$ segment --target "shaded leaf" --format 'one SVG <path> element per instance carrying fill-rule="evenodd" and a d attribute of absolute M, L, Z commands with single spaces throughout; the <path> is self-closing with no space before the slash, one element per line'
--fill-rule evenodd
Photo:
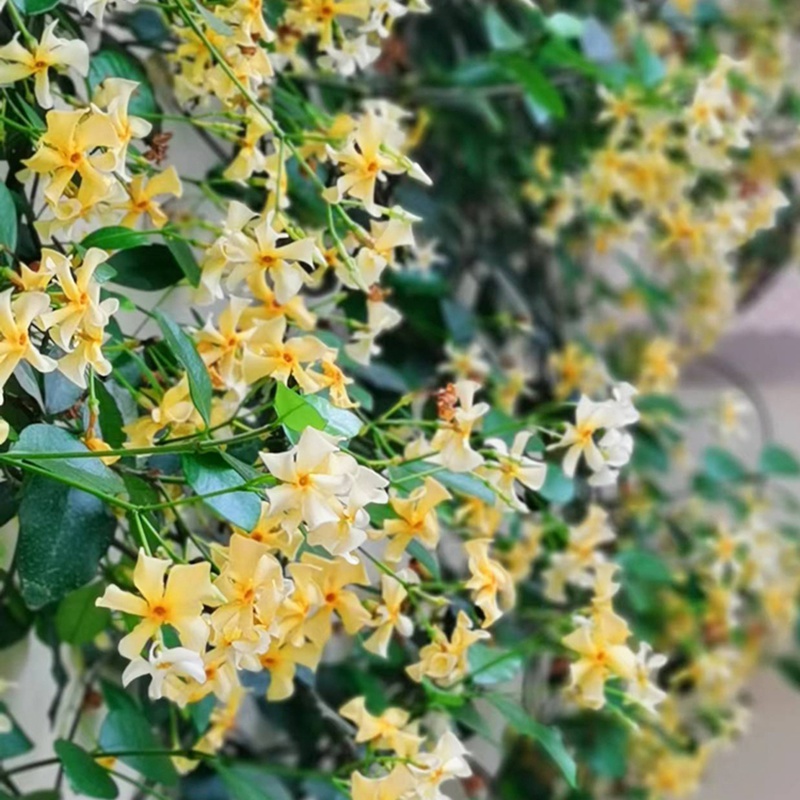
<path fill-rule="evenodd" d="M 90 643 L 103 631 L 108 627 L 111 617 L 110 610 L 95 606 L 95 601 L 104 593 L 104 587 L 102 583 L 95 583 L 80 588 L 67 595 L 58 606 L 55 617 L 55 628 L 59 639 L 64 642 L 75 645 L 81 645 Z"/>
<path fill-rule="evenodd" d="M 24 483 L 19 514 L 20 531 L 17 549 L 18 569 L 22 596 L 29 607 L 35 609 L 59 600 L 69 592 L 86 584 L 95 576 L 99 560 L 105 553 L 114 535 L 117 521 L 102 501 L 93 496 L 43 476 L 33 475 Z"/>
<path fill-rule="evenodd" d="M 191 397 L 194 404 L 207 426 L 210 425 L 212 390 L 211 380 L 206 367 L 199 355 L 191 338 L 173 321 L 160 312 L 155 312 L 155 316 L 166 342 L 173 354 L 186 371 L 188 379 Z"/>
<path fill-rule="evenodd" d="M 118 796 L 118 790 L 114 781 L 105 769 L 98 764 L 95 760 L 86 750 L 70 741 L 59 739 L 53 745 L 55 752 L 63 767 L 65 775 L 70 786 L 77 795 L 112 800 Z"/>
<path fill-rule="evenodd" d="M 577 787 L 577 768 L 574 759 L 566 749 L 560 732 L 556 728 L 544 725 L 533 719 L 522 707 L 518 702 L 504 695 L 494 694 L 486 698 L 503 716 L 515 731 L 522 735 L 529 737 L 539 743 L 556 764 L 571 787 Z"/>
<path fill-rule="evenodd" d="M 216 492 L 225 492 L 206 498 L 202 501 L 222 518 L 247 531 L 252 531 L 258 523 L 261 510 L 261 502 L 259 496 L 245 488 L 246 480 L 217 453 L 193 455 L 186 454 L 182 458 L 182 465 L 187 480 L 194 491 L 199 495 L 207 495 Z"/>

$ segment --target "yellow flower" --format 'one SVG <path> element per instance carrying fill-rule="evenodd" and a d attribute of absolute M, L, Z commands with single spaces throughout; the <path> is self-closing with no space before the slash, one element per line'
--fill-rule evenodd
<path fill-rule="evenodd" d="M 614 676 L 630 681 L 636 677 L 636 658 L 632 651 L 617 637 L 609 636 L 603 628 L 588 621 L 583 621 L 576 630 L 565 637 L 562 642 L 565 646 L 579 655 L 579 659 L 571 665 L 571 680 L 570 691 L 585 708 L 600 709 L 605 703 L 604 687 L 607 680 Z"/>
<path fill-rule="evenodd" d="M 116 147 L 116 171 L 123 177 L 127 177 L 126 166 L 126 159 L 128 147 L 133 139 L 141 139 L 148 135 L 152 129 L 152 124 L 141 118 L 128 115 L 128 107 L 132 96 L 139 86 L 139 82 L 113 77 L 104 80 L 94 95 L 94 103 L 98 106 L 104 106 L 107 110 L 107 114 L 119 141 Z"/>
<path fill-rule="evenodd" d="M 34 45 L 32 50 L 28 50 L 19 43 L 17 33 L 9 43 L 0 48 L 0 85 L 7 85 L 34 75 L 34 85 L 36 100 L 42 108 L 51 108 L 53 103 L 48 72 L 50 68 L 62 71 L 70 67 L 75 69 L 81 76 L 86 77 L 89 69 L 89 51 L 87 45 L 79 39 L 69 40 L 56 37 L 54 31 L 58 21 L 54 20 L 45 27 L 40 41 Z"/>
<path fill-rule="evenodd" d="M 665 393 L 671 391 L 676 385 L 679 373 L 677 345 L 672 340 L 661 337 L 656 337 L 647 343 L 641 358 L 641 363 L 637 387 L 643 392 L 652 392 Z"/>
<path fill-rule="evenodd" d="M 414 628 L 411 618 L 402 613 L 403 605 L 408 597 L 408 593 L 402 583 L 391 575 L 381 574 L 381 589 L 382 603 L 375 609 L 371 623 L 376 629 L 364 643 L 365 649 L 373 653 L 386 657 L 391 637 L 396 630 L 399 635 L 407 638 L 412 635 Z"/>
<path fill-rule="evenodd" d="M 270 672 L 270 681 L 266 695 L 267 699 L 271 701 L 279 701 L 290 697 L 294 690 L 294 678 L 298 664 L 313 670 L 317 667 L 321 653 L 320 647 L 310 642 L 298 647 L 290 644 L 280 644 L 277 640 L 273 640 L 268 650 L 257 658 L 259 667 Z"/>
<path fill-rule="evenodd" d="M 516 592 L 512 578 L 502 565 L 489 557 L 490 539 L 479 539 L 464 543 L 469 561 L 468 565 L 471 576 L 464 587 L 472 591 L 475 604 L 482 610 L 484 618 L 481 627 L 488 628 L 502 615 L 498 602 L 498 595 L 502 600 L 502 604 L 506 610 L 513 607 Z"/>
<path fill-rule="evenodd" d="M 227 562 L 213 585 L 224 599 L 212 614 L 211 623 L 214 628 L 220 631 L 230 628 L 246 635 L 256 626 L 268 629 L 274 620 L 278 607 L 286 592 L 282 570 L 278 561 L 269 553 L 266 546 L 252 539 L 235 533 L 230 540 Z"/>
<path fill-rule="evenodd" d="M 42 315 L 50 306 L 50 299 L 47 294 L 40 292 L 24 292 L 12 300 L 12 288 L 0 293 L 0 404 L 3 398 L 3 387 L 20 362 L 25 361 L 40 372 L 50 372 L 57 368 L 57 361 L 42 354 L 31 341 L 29 330 L 34 321 Z"/>
<path fill-rule="evenodd" d="M 316 567 L 317 571 L 310 574 L 311 579 L 318 587 L 322 602 L 322 606 L 307 623 L 306 633 L 313 642 L 322 645 L 330 638 L 332 627 L 332 616 L 334 612 L 339 616 L 347 633 L 353 635 L 370 622 L 370 615 L 354 591 L 345 587 L 356 585 L 366 586 L 370 584 L 364 565 L 360 562 L 354 564 L 341 557 L 329 560 L 306 552 L 302 557 L 302 563 Z"/>
<path fill-rule="evenodd" d="M 466 675 L 469 669 L 468 660 L 468 648 L 477 641 L 489 638 L 489 633 L 482 630 L 473 630 L 472 623 L 466 613 L 460 611 L 458 615 L 456 625 L 449 637 L 439 628 L 433 627 L 431 643 L 422 647 L 419 653 L 420 661 L 406 668 L 408 676 L 420 683 L 425 676 L 444 686 L 452 685 Z"/>
<path fill-rule="evenodd" d="M 311 393 L 318 391 L 325 386 L 324 378 L 306 367 L 336 353 L 315 336 L 295 336 L 284 340 L 287 325 L 285 317 L 278 317 L 261 323 L 250 338 L 250 346 L 244 352 L 242 362 L 244 379 L 248 386 L 265 377 L 270 377 L 286 385 L 292 377 L 304 392 Z"/>
<path fill-rule="evenodd" d="M 339 709 L 340 716 L 353 722 L 357 729 L 355 739 L 357 743 L 369 743 L 376 749 L 393 751 L 401 758 L 411 758 L 417 753 L 422 739 L 416 733 L 416 728 L 409 726 L 410 715 L 407 711 L 397 708 L 388 708 L 379 715 L 371 715 L 366 707 L 365 697 L 355 697 Z"/>
<path fill-rule="evenodd" d="M 47 128 L 33 156 L 23 162 L 33 173 L 49 176 L 44 192 L 45 198 L 53 204 L 59 200 L 75 176 L 80 176 L 80 185 L 77 191 L 77 199 L 84 206 L 89 206 L 106 198 L 111 187 L 111 180 L 107 173 L 114 169 L 116 162 L 114 151 L 120 142 L 108 116 L 91 109 L 78 109 L 70 111 L 49 111 L 46 117 Z M 104 152 L 96 152 L 100 147 Z"/>
<path fill-rule="evenodd" d="M 359 121 L 356 129 L 349 139 L 345 148 L 340 151 L 331 151 L 331 156 L 342 168 L 343 173 L 334 186 L 326 191 L 325 198 L 336 203 L 346 195 L 361 201 L 368 213 L 378 217 L 381 208 L 375 204 L 375 192 L 378 181 L 386 181 L 386 174 L 398 174 L 405 171 L 395 158 L 389 157 L 382 148 L 393 127 L 389 120 L 380 117 L 372 111 L 367 111 Z"/>
<path fill-rule="evenodd" d="M 316 247 L 314 239 L 309 237 L 292 241 L 280 227 L 273 210 L 262 217 L 249 229 L 250 235 L 239 232 L 230 237 L 227 253 L 227 259 L 232 268 L 228 281 L 230 287 L 234 287 L 241 281 L 261 272 L 265 272 L 272 284 L 277 301 L 284 304 L 297 294 L 307 279 L 307 274 L 302 264 L 313 264 Z"/>
<path fill-rule="evenodd" d="M 62 256 L 55 260 L 55 277 L 63 296 L 56 296 L 60 303 L 60 307 L 42 314 L 42 322 L 50 331 L 51 335 L 58 345 L 68 352 L 71 348 L 73 338 L 81 328 L 94 329 L 95 335 L 100 328 L 100 336 L 111 315 L 117 311 L 120 302 L 113 297 L 100 301 L 100 285 L 92 279 L 98 267 L 108 259 L 108 253 L 97 248 L 90 248 L 86 253 L 80 266 L 73 270 L 70 260 Z"/>
<path fill-rule="evenodd" d="M 299 0 L 298 8 L 290 10 L 286 17 L 288 23 L 308 32 L 317 34 L 320 38 L 320 47 L 326 49 L 331 45 L 332 41 L 334 25 L 339 25 L 339 17 L 350 17 L 365 20 L 369 14 L 370 6 L 368 0 Z"/>
<path fill-rule="evenodd" d="M 393 494 L 390 498 L 390 505 L 397 515 L 398 519 L 387 519 L 384 523 L 382 530 L 375 531 L 373 535 L 377 537 L 390 537 L 384 556 L 387 561 L 394 562 L 398 561 L 412 540 L 417 539 L 429 549 L 435 548 L 439 540 L 439 524 L 435 506 L 453 497 L 444 487 L 432 477 L 426 477 L 422 486 L 416 488 L 406 499 Z"/>
<path fill-rule="evenodd" d="M 438 453 L 429 460 L 455 472 L 469 472 L 474 470 L 484 462 L 483 456 L 471 448 L 470 439 L 473 429 L 479 421 L 491 409 L 487 403 L 474 403 L 474 396 L 481 386 L 474 381 L 460 380 L 454 384 L 453 388 L 459 404 L 441 423 L 431 441 L 431 449 Z"/>
<path fill-rule="evenodd" d="M 162 204 L 154 198 L 167 195 L 181 197 L 183 189 L 175 168 L 171 167 L 149 178 L 142 174 L 135 175 L 125 188 L 126 196 L 124 200 L 113 204 L 114 209 L 125 212 L 119 224 L 133 229 L 140 217 L 146 216 L 155 228 L 160 229 L 168 222 L 168 218 L 162 209 Z"/>
<path fill-rule="evenodd" d="M 120 641 L 119 652 L 128 659 L 138 656 L 148 640 L 157 634 L 163 625 L 169 625 L 176 630 L 184 646 L 198 652 L 204 650 L 208 636 L 208 625 L 202 617 L 203 606 L 208 603 L 213 594 L 210 579 L 210 566 L 208 562 L 187 565 L 179 564 L 171 567 L 172 561 L 151 557 L 140 551 L 134 571 L 133 582 L 141 597 L 111 585 L 107 587 L 103 596 L 96 601 L 96 605 L 140 617 L 141 621 Z"/>
<path fill-rule="evenodd" d="M 414 788 L 414 781 L 408 769 L 402 765 L 396 765 L 389 774 L 378 778 L 368 778 L 358 772 L 353 772 L 351 776 L 351 792 L 352 800 L 398 800 Z"/>

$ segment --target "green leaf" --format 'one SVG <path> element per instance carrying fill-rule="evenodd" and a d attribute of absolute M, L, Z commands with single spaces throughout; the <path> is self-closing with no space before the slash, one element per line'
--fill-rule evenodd
<path fill-rule="evenodd" d="M 775 661 L 775 666 L 785 680 L 792 684 L 796 688 L 800 688 L 800 660 L 795 656 L 787 656 L 778 657 Z"/>
<path fill-rule="evenodd" d="M 36 609 L 59 600 L 69 592 L 82 586 L 95 577 L 99 560 L 105 553 L 116 531 L 117 521 L 102 501 L 93 496 L 43 476 L 33 475 L 24 483 L 19 514 L 19 539 L 17 548 L 18 570 L 22 595 L 29 608 Z"/>
<path fill-rule="evenodd" d="M 124 484 L 120 477 L 105 465 L 100 458 L 90 457 L 76 458 L 60 457 L 30 459 L 30 463 L 58 478 L 60 477 L 90 491 L 98 491 L 114 496 L 125 493 Z M 26 454 L 53 454 L 90 452 L 87 447 L 62 428 L 52 425 L 38 423 L 25 427 L 10 452 L 22 457 Z"/>
<path fill-rule="evenodd" d="M 516 81 L 520 84 L 528 98 L 546 115 L 556 118 L 561 118 L 565 115 L 566 110 L 560 93 L 540 69 L 532 63 L 528 57 L 517 53 L 502 52 L 495 55 L 495 58 L 510 78 Z"/>
<path fill-rule="evenodd" d="M 0 761 L 21 755 L 29 751 L 33 748 L 33 744 L 23 731 L 19 727 L 14 719 L 9 713 L 7 707 L 0 701 L 0 715 L 7 716 L 11 721 L 11 730 L 5 733 L 0 733 Z"/>
<path fill-rule="evenodd" d="M 195 256 L 191 248 L 183 239 L 169 238 L 166 244 L 184 276 L 185 276 L 191 285 L 195 287 L 199 286 L 202 273 Z"/>
<path fill-rule="evenodd" d="M 165 785 L 175 785 L 179 777 L 169 757 L 162 754 L 163 746 L 158 742 L 144 713 L 132 697 L 121 690 L 108 684 L 103 684 L 103 693 L 110 710 L 102 725 L 99 737 L 99 744 L 103 751 L 111 755 L 119 753 L 120 760 L 149 779 Z M 121 755 L 133 751 L 137 755 Z"/>
<path fill-rule="evenodd" d="M 556 36 L 567 39 L 580 39 L 583 34 L 585 26 L 584 21 L 570 14 L 562 12 L 558 12 L 545 19 L 545 26 L 548 31 Z"/>
<path fill-rule="evenodd" d="M 657 554 L 644 550 L 635 548 L 621 552 L 616 560 L 623 568 L 628 577 L 655 583 L 672 583 L 672 575 L 667 565 Z"/>
<path fill-rule="evenodd" d="M 157 311 L 155 316 L 167 344 L 174 355 L 186 371 L 188 379 L 191 397 L 194 404 L 207 426 L 210 425 L 212 390 L 211 380 L 206 367 L 199 355 L 192 340 L 176 323 Z"/>
<path fill-rule="evenodd" d="M 481 479 L 469 473 L 456 473 L 422 461 L 415 461 L 388 468 L 392 481 L 403 479 L 403 486 L 410 488 L 421 484 L 425 476 L 429 474 L 447 488 L 459 494 L 477 497 L 485 502 L 494 503 L 497 499 L 495 492 Z M 421 475 L 417 480 L 409 480 L 409 476 Z"/>
<path fill-rule="evenodd" d="M 0 649 L 6 648 L 19 641 L 26 636 L 34 621 L 34 615 L 26 606 L 19 591 L 12 582 L 8 581 L 4 586 L 4 592 L 5 596 L 0 607 Z"/>
<path fill-rule="evenodd" d="M 525 39 L 508 23 L 495 6 L 488 6 L 484 13 L 484 22 L 489 41 L 493 49 L 498 50 L 511 50 L 518 49 L 525 44 Z"/>
<path fill-rule="evenodd" d="M 499 747 L 502 746 L 496 739 L 483 714 L 477 709 L 473 703 L 469 703 L 457 708 L 451 709 L 449 713 L 451 718 L 470 729 L 489 742 Z"/>
<path fill-rule="evenodd" d="M 302 396 L 282 383 L 278 383 L 276 388 L 275 403 L 275 410 L 279 420 L 286 429 L 299 433 L 309 426 L 323 431 L 325 425 L 325 421 L 318 410 L 309 403 L 307 398 Z"/>
<path fill-rule="evenodd" d="M 41 14 L 51 10 L 59 4 L 60 0 L 13 0 L 14 3 L 24 14 L 32 16 Z"/>
<path fill-rule="evenodd" d="M 182 466 L 187 480 L 194 491 L 199 495 L 205 495 L 217 492 L 226 492 L 206 499 L 203 502 L 223 518 L 248 532 L 253 530 L 258 522 L 261 510 L 261 502 L 258 495 L 244 488 L 246 480 L 217 453 L 197 455 L 186 454 L 182 456 Z"/>
<path fill-rule="evenodd" d="M 292 795 L 275 775 L 269 773 L 269 769 L 255 764 L 241 763 L 228 765 L 220 763 L 214 767 L 230 795 L 231 800 L 291 800 Z"/>
<path fill-rule="evenodd" d="M 103 594 L 104 588 L 103 583 L 95 583 L 80 588 L 67 595 L 58 606 L 55 617 L 55 627 L 58 638 L 63 642 L 74 645 L 81 645 L 90 643 L 103 631 L 108 627 L 112 615 L 108 609 L 96 607 L 94 602 Z"/>
<path fill-rule="evenodd" d="M 637 397 L 636 404 L 637 409 L 643 414 L 663 415 L 677 419 L 686 419 L 689 415 L 685 407 L 673 395 L 652 394 Z"/>
<path fill-rule="evenodd" d="M 18 220 L 16 207 L 12 193 L 10 191 L 4 183 L 0 183 L 0 245 L 12 254 L 16 251 L 18 235 Z"/>
<path fill-rule="evenodd" d="M 432 552 L 427 549 L 419 540 L 413 539 L 406 548 L 406 551 L 410 557 L 416 560 L 432 575 L 435 580 L 441 580 L 441 572 L 439 563 Z"/>
<path fill-rule="evenodd" d="M 118 790 L 116 784 L 105 769 L 98 764 L 95 760 L 86 750 L 70 741 L 59 739 L 54 744 L 54 750 L 64 769 L 64 773 L 71 788 L 77 795 L 112 800 L 118 796 Z"/>
<path fill-rule="evenodd" d="M 439 687 L 426 678 L 422 679 L 422 687 L 426 696 L 431 704 L 444 708 L 451 709 L 463 706 L 468 701 L 463 693 L 459 693 Z"/>
<path fill-rule="evenodd" d="M 362 422 L 353 412 L 335 406 L 326 398 L 318 394 L 312 394 L 304 397 L 305 402 L 317 411 L 324 421 L 323 431 L 336 436 L 343 436 L 348 440 L 358 435 L 362 427 Z"/>
<path fill-rule="evenodd" d="M 91 232 L 80 242 L 80 246 L 86 249 L 96 247 L 105 250 L 124 250 L 148 244 L 149 237 L 144 233 L 120 226 L 109 226 Z"/>
<path fill-rule="evenodd" d="M 510 650 L 505 650 L 480 643 L 475 643 L 468 651 L 469 677 L 475 684 L 485 686 L 507 682 L 516 676 L 522 668 L 524 659 L 521 653 Z"/>
<path fill-rule="evenodd" d="M 184 273 L 169 245 L 164 244 L 143 244 L 115 253 L 107 263 L 114 269 L 114 275 L 108 279 L 118 285 L 145 291 L 157 291 L 176 285 L 184 278 Z"/>
<path fill-rule="evenodd" d="M 95 392 L 99 410 L 99 424 L 103 440 L 111 447 L 117 449 L 123 446 L 127 438 L 123 430 L 124 419 L 112 391 L 116 391 L 119 387 L 114 383 L 95 380 Z"/>
<path fill-rule="evenodd" d="M 547 464 L 547 472 L 545 481 L 542 487 L 539 491 L 540 495 L 550 502 L 556 504 L 564 504 L 569 502 L 573 499 L 575 492 L 574 481 L 565 475 L 561 467 L 555 464 Z"/>
<path fill-rule="evenodd" d="M 0 528 L 17 515 L 19 506 L 19 501 L 16 487 L 9 480 L 3 480 L 0 484 Z"/>
<path fill-rule="evenodd" d="M 519 702 L 503 695 L 493 693 L 486 698 L 504 717 L 515 731 L 520 734 L 529 737 L 539 743 L 557 765 L 564 777 L 572 788 L 576 788 L 577 768 L 574 759 L 566 749 L 560 731 L 553 727 L 546 726 L 536 721 L 524 710 Z"/>
<path fill-rule="evenodd" d="M 120 49 L 103 48 L 92 54 L 89 73 L 87 80 L 92 92 L 108 77 L 115 77 L 136 81 L 139 85 L 132 95 L 128 108 L 130 115 L 151 115 L 157 113 L 158 109 L 153 90 L 145 70 L 139 61 L 127 52 Z"/>
<path fill-rule="evenodd" d="M 710 479 L 717 482 L 737 482 L 746 478 L 748 474 L 743 464 L 728 451 L 718 447 L 708 447 L 703 454 L 703 467 L 705 472 Z"/>
<path fill-rule="evenodd" d="M 795 477 L 800 475 L 800 463 L 791 451 L 773 444 L 765 446 L 761 453 L 759 461 L 759 471 L 765 474 L 786 477 Z"/>

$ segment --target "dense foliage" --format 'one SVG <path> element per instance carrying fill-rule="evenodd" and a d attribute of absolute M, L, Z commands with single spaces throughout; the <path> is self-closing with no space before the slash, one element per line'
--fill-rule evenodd
<path fill-rule="evenodd" d="M 792 653 L 800 572 L 796 503 L 781 481 L 800 476 L 800 463 L 783 446 L 758 439 L 752 404 L 739 385 L 704 408 L 688 408 L 676 394 L 682 367 L 710 352 L 737 312 L 788 263 L 793 251 L 800 98 L 791 88 L 791 4 L 694 2 L 484 2 L 465 0 L 171 0 L 114 6 L 103 0 L 0 0 L 0 127 L 4 181 L 0 186 L 0 518 L 5 564 L 0 591 L 0 649 L 36 635 L 51 651 L 52 693 L 49 721 L 26 718 L 24 704 L 0 705 L 0 796 L 115 798 L 122 790 L 159 798 L 431 800 L 441 797 L 663 798 L 692 794 L 711 755 L 745 728 L 743 691 L 754 667 L 771 660 L 797 682 L 800 660 Z M 19 697 L 41 691 L 22 670 L 5 689 Z M 46 726 L 56 741 L 44 759 L 28 754 Z M 749 437 L 750 461 L 733 454 L 739 436 Z M 691 449 L 700 428 L 711 444 Z"/>

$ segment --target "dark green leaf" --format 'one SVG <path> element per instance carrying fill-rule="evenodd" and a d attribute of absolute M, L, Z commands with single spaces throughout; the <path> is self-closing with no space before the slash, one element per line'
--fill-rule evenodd
<path fill-rule="evenodd" d="M 64 773 L 71 788 L 77 795 L 112 800 L 118 796 L 117 786 L 105 769 L 99 765 L 87 751 L 70 741 L 59 739 L 54 744 L 54 750 L 64 769 Z"/>
<path fill-rule="evenodd" d="M 437 580 L 441 580 L 441 572 L 439 564 L 433 553 L 426 548 L 419 540 L 413 539 L 405 550 L 411 558 L 415 559 Z"/>
<path fill-rule="evenodd" d="M 59 600 L 69 592 L 86 584 L 95 576 L 99 560 L 105 553 L 116 529 L 117 521 L 102 501 L 93 496 L 43 476 L 33 475 L 26 482 L 23 488 L 19 517 L 20 529 L 17 549 L 18 569 L 22 594 L 28 607 L 35 609 Z"/>
<path fill-rule="evenodd" d="M 186 371 L 188 379 L 191 397 L 194 404 L 207 426 L 210 425 L 212 390 L 211 380 L 206 367 L 199 355 L 192 340 L 176 323 L 159 312 L 154 313 L 165 340 L 173 354 Z"/>
<path fill-rule="evenodd" d="M 80 244 L 85 249 L 96 247 L 105 250 L 124 250 L 148 244 L 149 237 L 144 233 L 120 226 L 110 226 L 93 231 L 85 237 Z"/>
<path fill-rule="evenodd" d="M 176 285 L 184 278 L 184 274 L 171 248 L 165 244 L 143 244 L 115 253 L 108 262 L 114 270 L 114 274 L 110 281 L 121 286 L 147 291 L 157 291 Z"/>
<path fill-rule="evenodd" d="M 149 779 L 161 784 L 170 785 L 177 783 L 178 776 L 170 758 L 162 754 L 163 746 L 158 742 L 144 713 L 131 696 L 116 688 L 105 683 L 102 690 L 110 710 L 100 729 L 99 744 L 103 751 L 109 754 L 135 752 L 137 755 L 119 755 L 120 760 Z"/>
<path fill-rule="evenodd" d="M 759 461 L 759 471 L 765 474 L 786 477 L 795 477 L 800 475 L 800 463 L 791 451 L 774 444 L 765 446 L 761 453 Z"/>
<path fill-rule="evenodd" d="M 55 617 L 55 626 L 58 637 L 61 641 L 75 645 L 81 645 L 90 643 L 104 630 L 108 627 L 111 617 L 110 610 L 94 606 L 96 600 L 103 594 L 104 586 L 100 582 L 79 588 L 67 595 L 58 606 Z"/>
<path fill-rule="evenodd" d="M 519 734 L 529 737 L 539 743 L 544 750 L 549 754 L 571 787 L 576 787 L 577 769 L 574 759 L 566 749 L 560 732 L 556 728 L 543 725 L 532 718 L 524 709 L 519 702 L 503 695 L 493 694 L 486 698 L 504 717 Z"/>
<path fill-rule="evenodd" d="M 19 506 L 19 501 L 17 489 L 10 481 L 5 480 L 0 483 L 0 528 L 17 515 Z"/>
<path fill-rule="evenodd" d="M 116 384 L 103 382 L 98 380 L 95 383 L 95 392 L 99 409 L 99 425 L 103 440 L 111 447 L 115 449 L 122 447 L 128 437 L 122 429 L 124 425 L 124 420 L 116 400 L 112 393 L 112 388 L 117 389 Z"/>
<path fill-rule="evenodd" d="M 194 491 L 199 495 L 207 495 L 216 492 L 224 492 L 212 497 L 207 497 L 203 502 L 223 518 L 246 531 L 252 531 L 258 523 L 261 510 L 261 502 L 257 494 L 244 488 L 247 481 L 218 454 L 209 453 L 200 455 L 183 455 L 182 465 L 187 480 Z"/>
<path fill-rule="evenodd" d="M 185 241 L 180 239 L 170 238 L 166 244 L 184 276 L 185 276 L 191 285 L 196 287 L 200 284 L 201 271 L 196 258 L 191 248 Z"/>
<path fill-rule="evenodd" d="M 10 715 L 6 706 L 0 701 L 0 715 L 7 716 L 11 721 L 11 730 L 5 733 L 0 733 L 0 761 L 21 755 L 31 750 L 34 745 L 19 727 L 14 719 Z"/>
<path fill-rule="evenodd" d="M 292 795 L 288 792 L 285 786 L 273 775 L 269 773 L 269 769 L 255 764 L 238 763 L 230 765 L 220 764 L 216 766 L 216 770 L 229 793 L 231 800 L 291 800 Z"/>
<path fill-rule="evenodd" d="M 719 447 L 708 447 L 704 453 L 703 458 L 703 467 L 708 477 L 714 481 L 721 482 L 737 482 L 746 478 L 748 473 L 743 464 L 729 452 Z"/>
<path fill-rule="evenodd" d="M 18 234 L 17 225 L 17 211 L 13 196 L 10 191 L 4 183 L 0 183 L 0 247 L 4 248 L 12 254 L 16 251 Z"/>

